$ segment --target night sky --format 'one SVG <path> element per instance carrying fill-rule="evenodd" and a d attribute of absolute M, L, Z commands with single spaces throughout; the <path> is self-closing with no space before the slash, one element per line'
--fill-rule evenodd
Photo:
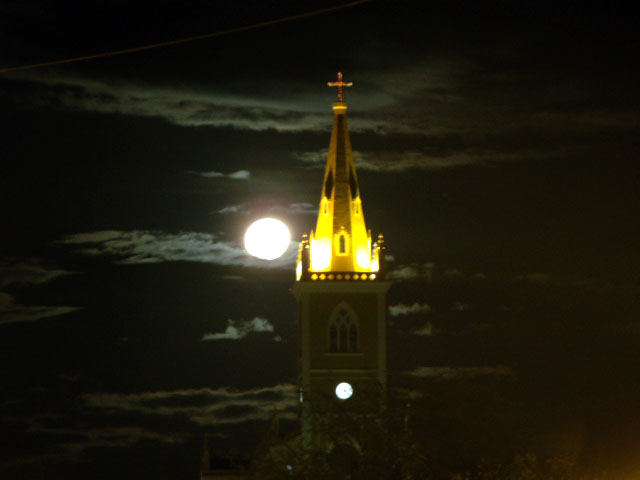
<path fill-rule="evenodd" d="M 640 264 L 639 233 L 640 69 L 636 11 L 603 3 L 373 2 L 199 41 L 77 63 L 0 73 L 0 478 L 192 478 L 197 475 L 203 435 L 208 433 L 215 456 L 240 458 L 251 453 L 274 412 L 290 431 L 296 417 L 296 309 L 291 291 L 298 238 L 314 226 L 331 130 L 335 90 L 327 87 L 339 71 L 355 85 L 346 91 L 349 124 L 368 229 L 385 235 L 390 269 L 388 364 L 393 395 L 408 403 L 421 450 L 443 468 L 464 470 L 473 462 L 527 453 L 568 458 L 593 471 L 607 470 L 623 478 L 640 478 Z M 0 3 L 0 68 L 93 54 L 227 30 L 333 6 L 341 2 L 91 1 L 15 0 Z M 284 257 L 271 263 L 250 257 L 242 247 L 243 232 L 253 220 L 266 216 L 280 218 L 291 228 L 293 242 Z"/>

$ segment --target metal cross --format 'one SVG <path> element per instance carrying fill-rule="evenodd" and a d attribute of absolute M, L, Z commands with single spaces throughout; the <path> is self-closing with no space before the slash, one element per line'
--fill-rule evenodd
<path fill-rule="evenodd" d="M 339 102 L 343 102 L 343 87 L 349 87 L 353 85 L 353 83 L 351 82 L 343 82 L 342 79 L 342 73 L 338 71 L 337 76 L 337 82 L 328 82 L 328 86 L 333 87 L 338 87 L 338 100 Z"/>

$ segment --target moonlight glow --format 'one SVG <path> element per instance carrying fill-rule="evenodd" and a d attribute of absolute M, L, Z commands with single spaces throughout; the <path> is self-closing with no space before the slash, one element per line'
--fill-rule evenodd
<path fill-rule="evenodd" d="M 245 234 L 244 241 L 245 247 L 249 254 L 262 259 L 269 260 L 273 260 L 280 257 L 288 248 L 290 241 L 290 234 L 288 229 L 284 223 L 278 220 L 271 218 L 263 218 L 250 225 Z"/>

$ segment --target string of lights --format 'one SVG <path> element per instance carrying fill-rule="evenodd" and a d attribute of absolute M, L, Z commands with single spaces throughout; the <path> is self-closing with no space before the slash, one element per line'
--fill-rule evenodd
<path fill-rule="evenodd" d="M 210 33 L 135 47 L 82 56 L 11 67 L 0 68 L 0 73 L 5 73 L 32 69 L 50 66 L 66 64 L 138 52 L 170 46 L 232 34 L 297 20 L 340 10 L 354 7 L 361 4 L 370 2 L 373 0 L 356 0 L 345 4 L 311 11 L 276 19 Z"/>

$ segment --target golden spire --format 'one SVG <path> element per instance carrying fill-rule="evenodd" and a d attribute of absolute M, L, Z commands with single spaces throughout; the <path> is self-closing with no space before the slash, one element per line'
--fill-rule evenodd
<path fill-rule="evenodd" d="M 338 73 L 338 82 L 328 82 L 328 86 L 338 86 L 338 101 L 333 104 L 334 120 L 316 227 L 308 237 L 303 236 L 297 270 L 297 279 L 348 279 L 352 278 L 375 279 L 379 268 L 379 255 L 382 247 L 372 243 L 371 234 L 366 228 L 346 117 L 347 105 L 343 98 L 342 87 L 351 86 L 351 82 L 342 82 L 342 73 Z"/>

